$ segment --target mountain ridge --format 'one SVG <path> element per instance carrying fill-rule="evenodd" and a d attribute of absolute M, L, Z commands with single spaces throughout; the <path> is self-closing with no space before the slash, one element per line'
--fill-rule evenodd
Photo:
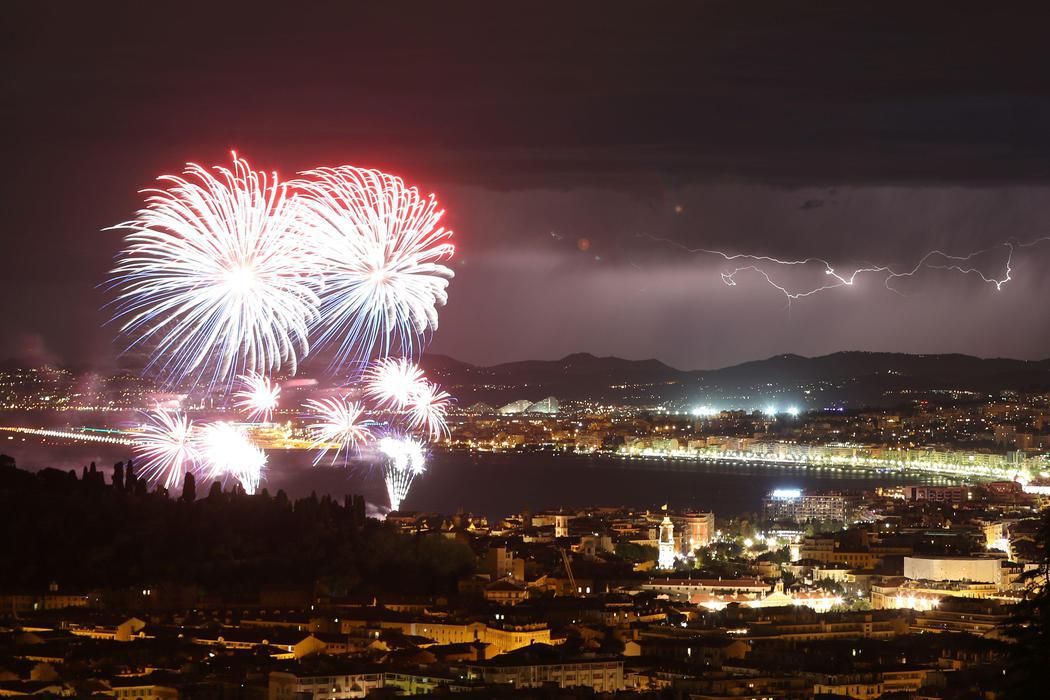
<path fill-rule="evenodd" d="M 1008 358 L 982 358 L 961 353 L 917 354 L 852 350 L 811 357 L 788 353 L 709 370 L 680 370 L 655 359 L 630 360 L 613 356 L 599 357 L 589 353 L 574 353 L 555 360 L 526 360 L 486 366 L 473 365 L 442 355 L 424 355 L 420 363 L 429 374 L 462 402 L 500 403 L 523 398 L 537 399 L 549 395 L 564 399 L 611 401 L 632 404 L 678 403 L 684 407 L 699 403 L 717 403 L 745 408 L 787 401 L 810 407 L 825 405 L 887 405 L 929 396 L 993 393 L 1005 390 L 1050 390 L 1050 360 L 1019 360 Z"/>

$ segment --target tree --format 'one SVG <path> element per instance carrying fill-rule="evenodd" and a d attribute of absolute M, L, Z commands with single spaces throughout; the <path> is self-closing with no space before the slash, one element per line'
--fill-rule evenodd
<path fill-rule="evenodd" d="M 1046 690 L 1046 683 L 1050 671 L 1050 584 L 1050 508 L 1044 510 L 1041 524 L 1035 538 L 1038 548 L 1036 567 L 1022 575 L 1021 580 L 1026 588 L 1026 599 L 1017 605 L 1007 627 L 1006 633 L 1015 643 L 1011 646 L 1006 685 L 1006 698 L 1028 698 L 1043 697 Z"/>
<path fill-rule="evenodd" d="M 838 595 L 844 595 L 845 591 L 841 585 L 841 584 L 830 578 L 823 578 L 814 582 L 814 586 L 825 591 Z"/>
<path fill-rule="evenodd" d="M 129 460 L 126 465 L 124 479 L 125 489 L 130 492 L 134 492 L 138 483 L 138 479 L 135 471 L 133 462 Z"/>
<path fill-rule="evenodd" d="M 207 498 L 211 501 L 221 501 L 223 497 L 222 483 L 218 481 L 214 481 L 211 486 Z"/>
<path fill-rule="evenodd" d="M 627 541 L 622 541 L 615 544 L 614 550 L 616 555 L 630 562 L 634 562 L 655 561 L 658 557 L 658 548 L 650 545 L 643 545 Z"/>
<path fill-rule="evenodd" d="M 181 497 L 183 501 L 191 503 L 195 501 L 196 497 L 195 483 L 195 479 L 193 474 L 188 471 L 185 475 L 182 493 Z"/>

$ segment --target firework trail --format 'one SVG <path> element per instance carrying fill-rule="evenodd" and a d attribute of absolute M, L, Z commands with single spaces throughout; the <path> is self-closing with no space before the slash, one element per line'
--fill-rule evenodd
<path fill-rule="evenodd" d="M 889 265 L 873 265 L 854 268 L 841 273 L 827 260 L 816 257 L 797 259 L 778 259 L 773 257 L 747 254 L 732 254 L 713 249 L 691 248 L 670 239 L 646 235 L 649 239 L 674 246 L 692 254 L 709 254 L 730 263 L 745 262 L 749 263 L 721 273 L 722 281 L 729 286 L 736 286 L 738 274 L 754 272 L 785 297 L 789 305 L 794 301 L 833 289 L 852 286 L 860 275 L 880 275 L 886 288 L 896 293 L 901 293 L 891 284 L 898 279 L 914 276 L 924 269 L 943 270 L 974 276 L 999 291 L 1012 280 L 1014 254 L 1019 249 L 1032 247 L 1050 240 L 1050 235 L 1025 242 L 1010 240 L 963 255 L 953 255 L 940 250 L 932 250 L 925 253 L 910 267 L 896 267 Z M 803 268 L 809 266 L 822 270 L 828 281 L 823 284 L 794 290 L 776 279 L 769 267 Z M 998 250 L 1005 254 L 1002 272 L 998 276 L 982 271 L 974 261 L 984 255 Z"/>
<path fill-rule="evenodd" d="M 269 422 L 277 406 L 281 389 L 279 385 L 262 375 L 251 372 L 239 377 L 242 387 L 234 396 L 238 408 L 247 412 L 249 420 L 265 422 Z"/>
<path fill-rule="evenodd" d="M 425 457 L 422 444 L 414 439 L 406 437 L 385 437 L 379 441 L 378 448 L 387 458 L 383 467 L 384 480 L 387 488 L 391 511 L 397 511 L 406 497 L 414 477 L 425 472 Z"/>
<path fill-rule="evenodd" d="M 406 358 L 384 358 L 370 366 L 364 374 L 364 379 L 367 396 L 376 402 L 381 408 L 402 409 L 410 403 L 413 397 L 423 391 L 427 382 L 421 369 Z"/>
<path fill-rule="evenodd" d="M 448 241 L 453 234 L 439 225 L 444 210 L 439 210 L 433 196 L 423 197 L 399 178 L 377 171 L 344 166 L 306 171 L 294 184 L 301 192 L 314 219 L 315 248 L 322 259 L 325 282 L 316 324 L 318 345 L 335 345 L 337 362 L 343 367 L 394 354 L 412 356 L 422 343 L 424 336 L 438 328 L 437 307 L 447 303 L 447 286 L 454 272 L 442 262 L 452 257 L 455 247 Z"/>
<path fill-rule="evenodd" d="M 130 231 L 111 277 L 119 292 L 115 304 L 120 331 L 131 339 L 129 348 L 146 348 L 151 353 L 147 368 L 169 384 L 178 384 L 190 379 L 229 386 L 234 376 L 248 371 L 264 374 L 286 369 L 294 374 L 299 358 L 308 352 L 308 328 L 318 315 L 316 262 L 305 236 L 304 210 L 275 176 L 253 171 L 247 162 L 234 154 L 233 170 L 217 166 L 213 172 L 195 164 L 188 164 L 183 177 L 162 176 L 163 189 L 146 190 L 146 203 L 133 220 L 115 227 Z"/>
<path fill-rule="evenodd" d="M 141 460 L 141 476 L 152 484 L 161 484 L 168 489 L 176 487 L 181 481 L 185 472 L 196 470 L 200 457 L 192 439 L 193 424 L 185 415 L 174 411 L 159 410 L 146 414 L 147 422 L 133 430 L 134 447 L 136 454 Z"/>
<path fill-rule="evenodd" d="M 410 395 L 407 407 L 408 411 L 408 425 L 411 430 L 421 432 L 434 441 L 449 433 L 445 417 L 451 402 L 451 396 L 435 384 L 426 381 Z"/>
<path fill-rule="evenodd" d="M 334 460 L 342 453 L 345 462 L 351 450 L 371 438 L 370 429 L 362 422 L 363 407 L 358 403 L 348 401 L 344 398 L 312 400 L 304 404 L 304 409 L 314 417 L 315 422 L 308 426 L 313 443 L 310 449 L 320 449 L 313 462 L 317 466 L 334 444 L 335 448 Z"/>
<path fill-rule="evenodd" d="M 210 479 L 224 480 L 229 477 L 235 478 L 249 495 L 257 491 L 267 459 L 264 451 L 252 443 L 247 434 L 239 427 L 229 422 L 221 421 L 203 427 L 195 441 L 201 456 L 201 462 L 205 476 Z"/>

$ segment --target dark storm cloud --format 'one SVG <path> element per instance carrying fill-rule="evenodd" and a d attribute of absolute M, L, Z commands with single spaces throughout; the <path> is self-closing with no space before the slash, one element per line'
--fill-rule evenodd
<path fill-rule="evenodd" d="M 390 169 L 439 193 L 460 240 L 459 272 L 435 347 L 481 362 L 585 350 L 672 359 L 685 366 L 703 366 L 787 350 L 880 346 L 927 347 L 898 322 L 902 300 L 871 293 L 859 304 L 840 295 L 785 314 L 780 301 L 758 286 L 722 288 L 716 265 L 639 241 L 638 233 L 669 237 L 687 244 L 788 256 L 823 255 L 842 261 L 912 259 L 930 246 L 961 252 L 1005 238 L 1042 236 L 1050 138 L 1050 72 L 1045 70 L 1043 6 L 948 3 L 312 3 L 187 3 L 172 5 L 139 3 L 7 5 L 4 42 L 5 149 L 3 314 L 7 328 L 42 335 L 66 360 L 111 358 L 111 329 L 99 330 L 105 296 L 99 289 L 120 239 L 99 229 L 125 219 L 137 204 L 136 190 L 187 160 L 221 163 L 235 146 L 258 166 L 287 173 L 317 164 L 357 163 Z M 929 292 L 913 313 L 932 343 L 972 352 L 1045 355 L 1046 323 L 1026 312 L 1044 291 L 1038 267 L 1008 295 L 987 296 L 981 284 L 966 287 L 989 316 L 1016 329 L 993 340 L 951 325 L 954 281 L 928 276 Z M 852 313 L 882 323 L 879 334 L 857 324 Z"/>
<path fill-rule="evenodd" d="M 89 142 L 105 153 L 135 154 L 140 174 L 188 154 L 208 157 L 234 143 L 287 166 L 313 164 L 318 154 L 339 160 L 359 158 L 411 165 L 435 176 L 503 186 L 540 185 L 599 177 L 615 182 L 654 171 L 676 178 L 743 176 L 789 181 L 894 178 L 991 180 L 1046 177 L 1049 108 L 1041 22 L 1016 5 L 1000 9 L 988 3 L 560 3 L 548 5 L 457 3 L 311 3 L 304 6 L 190 2 L 171 8 L 153 4 L 27 6 L 10 21 L 8 89 L 16 130 L 29 130 L 39 145 L 60 149 Z"/>
<path fill-rule="evenodd" d="M 957 352 L 1032 358 L 1050 355 L 1050 320 L 1039 310 L 1050 293 L 1050 242 L 1014 253 L 1010 281 L 999 291 L 973 274 L 930 270 L 893 282 L 894 292 L 885 287 L 882 274 L 861 275 L 853 287 L 835 289 L 792 303 L 754 272 L 741 272 L 734 287 L 723 283 L 721 274 L 747 262 L 729 264 L 712 254 L 685 254 L 680 247 L 636 235 L 653 232 L 732 253 L 759 253 L 789 258 L 820 254 L 842 272 L 876 261 L 903 270 L 913 267 L 922 253 L 933 248 L 960 256 L 1015 236 L 1031 240 L 1048 234 L 1047 205 L 1050 187 L 870 186 L 828 188 L 789 188 L 739 184 L 697 185 L 668 190 L 659 202 L 610 189 L 578 189 L 566 192 L 495 193 L 479 189 L 449 191 L 462 215 L 493 238 L 485 254 L 464 250 L 434 349 L 473 362 L 560 356 L 580 350 L 639 358 L 657 357 L 685 369 L 715 367 L 783 352 L 813 355 L 848 349 L 918 352 Z M 778 282 L 799 292 L 827 282 L 820 265 L 800 269 L 766 264 Z M 972 261 L 990 276 L 1005 277 L 1006 251 L 1000 246 Z M 825 207 L 805 211 L 799 205 L 820 195 L 831 198 Z M 562 237 L 553 240 L 549 227 Z"/>

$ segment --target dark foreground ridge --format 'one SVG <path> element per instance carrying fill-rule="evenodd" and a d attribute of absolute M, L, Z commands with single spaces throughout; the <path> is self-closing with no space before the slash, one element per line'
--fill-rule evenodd
<path fill-rule="evenodd" d="M 247 495 L 238 487 L 224 492 L 217 481 L 198 499 L 191 475 L 184 495 L 173 499 L 162 487 L 152 491 L 124 465 L 117 465 L 111 484 L 93 464 L 79 475 L 50 468 L 33 473 L 18 469 L 10 457 L 0 455 L 0 548 L 3 552 L 0 590 L 35 589 L 57 582 L 72 588 L 123 589 L 170 583 L 192 585 L 223 594 L 255 595 L 263 584 L 318 584 L 336 595 L 382 590 L 403 593 L 441 593 L 454 588 L 456 579 L 473 569 L 473 555 L 467 546 L 441 537 L 402 535 L 391 525 L 366 516 L 363 497 L 347 496 L 342 502 L 315 494 L 293 501 L 282 492 Z"/>

